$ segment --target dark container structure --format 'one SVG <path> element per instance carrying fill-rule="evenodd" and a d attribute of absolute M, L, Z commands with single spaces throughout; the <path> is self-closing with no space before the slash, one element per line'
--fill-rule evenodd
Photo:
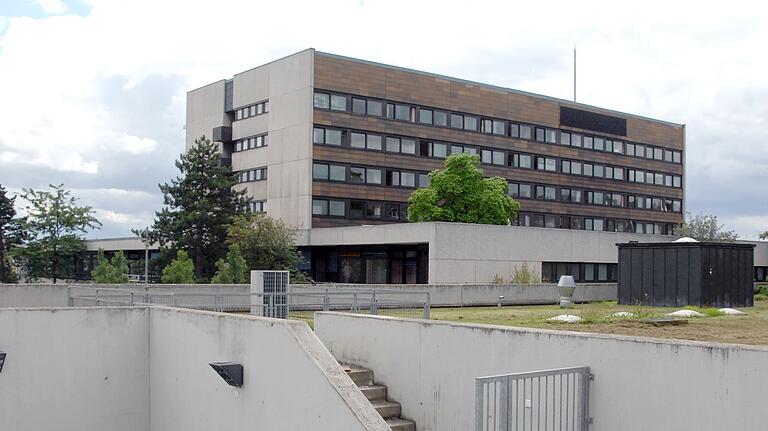
<path fill-rule="evenodd" d="M 618 304 L 632 305 L 639 304 L 655 306 L 682 306 L 745 307 L 753 305 L 753 271 L 754 245 L 748 244 L 704 242 L 685 242 L 641 243 L 618 243 Z"/>

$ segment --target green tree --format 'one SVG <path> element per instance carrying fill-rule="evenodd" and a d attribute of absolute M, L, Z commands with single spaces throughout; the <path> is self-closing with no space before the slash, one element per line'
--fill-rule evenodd
<path fill-rule="evenodd" d="M 768 239 L 768 231 L 764 232 L 759 235 L 759 238 L 764 240 L 767 239 Z"/>
<path fill-rule="evenodd" d="M 237 182 L 237 178 L 230 168 L 221 164 L 221 155 L 217 146 L 204 136 L 199 138 L 188 152 L 180 156 L 179 160 L 174 163 L 182 175 L 159 187 L 164 196 L 165 207 L 157 213 L 149 238 L 160 243 L 160 247 L 169 248 L 173 251 L 186 250 L 194 263 L 196 279 L 207 282 L 215 271 L 215 263 L 226 255 L 227 227 L 236 215 L 246 211 L 245 191 L 236 192 L 232 188 Z"/>
<path fill-rule="evenodd" d="M 0 283 L 12 283 L 18 281 L 12 264 L 11 255 L 13 248 L 21 244 L 24 236 L 23 224 L 24 220 L 16 217 L 15 204 L 15 197 L 9 198 L 4 187 L 0 184 Z"/>
<path fill-rule="evenodd" d="M 693 238 L 699 241 L 709 241 L 730 242 L 736 240 L 739 236 L 733 231 L 728 231 L 724 229 L 724 225 L 719 224 L 716 216 L 707 214 L 700 214 L 693 216 L 689 213 L 686 213 L 686 218 L 684 223 L 675 230 L 675 234 L 680 236 Z"/>
<path fill-rule="evenodd" d="M 430 187 L 415 190 L 409 198 L 408 219 L 412 222 L 438 221 L 505 225 L 510 224 L 519 209 L 519 204 L 508 195 L 507 181 L 499 177 L 483 178 L 483 171 L 479 168 L 480 160 L 477 155 L 463 154 L 453 154 L 444 161 L 444 169 L 430 172 Z"/>
<path fill-rule="evenodd" d="M 245 284 L 249 282 L 249 270 L 246 261 L 243 257 L 237 245 L 232 245 L 228 251 L 226 260 L 221 258 L 216 264 L 218 270 L 210 282 L 217 284 Z"/>
<path fill-rule="evenodd" d="M 161 281 L 167 284 L 191 284 L 195 282 L 194 264 L 187 252 L 183 250 L 177 251 L 176 258 L 167 266 L 163 269 Z"/>
<path fill-rule="evenodd" d="M 229 227 L 227 243 L 238 248 L 245 260 L 249 269 L 256 270 L 296 270 L 297 265 L 302 261 L 302 254 L 297 251 L 294 238 L 296 232 L 287 226 L 280 220 L 275 220 L 263 213 L 252 213 L 245 216 L 237 216 Z"/>
<path fill-rule="evenodd" d="M 49 185 L 51 191 L 38 191 L 26 188 L 21 196 L 28 204 L 25 208 L 28 215 L 24 225 L 28 238 L 25 246 L 15 248 L 13 253 L 19 260 L 25 271 L 25 275 L 28 280 L 43 278 L 51 279 L 55 283 L 60 278 L 73 277 L 75 270 L 75 257 L 84 250 L 82 235 L 92 229 L 97 229 L 102 225 L 95 217 L 91 206 L 78 206 L 78 199 L 72 196 L 70 191 L 61 184 L 57 186 Z"/>
<path fill-rule="evenodd" d="M 99 249 L 98 254 L 98 265 L 91 272 L 91 276 L 94 283 L 101 284 L 120 284 L 129 282 L 128 272 L 129 272 L 127 261 L 122 251 L 118 251 L 110 260 L 106 259 L 103 249 Z"/>

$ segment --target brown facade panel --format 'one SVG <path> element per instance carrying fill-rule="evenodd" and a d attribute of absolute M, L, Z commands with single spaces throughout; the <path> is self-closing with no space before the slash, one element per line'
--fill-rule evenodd
<path fill-rule="evenodd" d="M 566 146 L 490 135 L 422 125 L 419 124 L 374 118 L 335 112 L 316 110 L 314 114 L 314 121 L 316 125 L 340 128 L 382 134 L 386 134 L 458 144 L 471 145 L 513 151 L 519 151 L 544 155 L 640 169 L 656 171 L 679 175 L 683 175 L 683 168 L 681 164 L 670 163 L 623 155 L 589 150 Z"/>
<path fill-rule="evenodd" d="M 435 76 L 428 74 L 316 53 L 314 76 L 316 88 L 354 94 L 358 94 L 414 104 L 465 112 L 510 120 L 527 122 L 550 127 L 560 127 L 559 114 L 561 105 L 627 118 L 627 140 L 682 149 L 684 131 L 682 126 L 650 120 L 603 110 L 543 96 L 527 95 L 519 92 Z"/>
<path fill-rule="evenodd" d="M 592 178 L 530 169 L 518 169 L 507 167 L 498 167 L 490 165 L 482 165 L 485 176 L 499 176 L 510 181 L 532 183 L 536 183 L 601 191 L 609 191 L 649 196 L 682 199 L 684 195 L 682 189 Z M 382 152 L 342 148 L 320 145 L 315 145 L 313 149 L 313 159 L 319 161 L 332 162 L 374 167 L 393 168 L 423 172 L 443 168 L 443 160 L 437 159 L 393 154 Z"/>

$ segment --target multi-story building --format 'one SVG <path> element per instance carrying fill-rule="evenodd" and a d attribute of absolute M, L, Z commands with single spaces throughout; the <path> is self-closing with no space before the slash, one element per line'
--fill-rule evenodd
<path fill-rule="evenodd" d="M 508 181 L 510 194 L 522 203 L 515 225 L 559 229 L 562 238 L 570 238 L 564 229 L 637 234 L 669 235 L 683 221 L 685 126 L 535 94 L 318 52 L 309 49 L 188 92 L 186 147 L 204 135 L 221 144 L 223 158 L 241 178 L 237 188 L 246 189 L 255 211 L 264 211 L 298 229 L 311 274 L 320 281 L 385 282 L 478 281 L 491 279 L 493 270 L 508 271 L 510 261 L 525 261 L 525 255 L 509 260 L 501 249 L 493 260 L 507 263 L 479 268 L 486 256 L 474 256 L 473 276 L 447 273 L 471 270 L 446 260 L 439 275 L 433 274 L 438 264 L 435 235 L 420 231 L 419 238 L 392 239 L 392 230 L 371 230 L 367 239 L 350 240 L 349 226 L 407 222 L 407 199 L 415 189 L 429 184 L 428 172 L 441 167 L 446 156 L 461 152 L 479 155 L 486 176 L 501 176 Z M 602 242 L 612 247 L 604 256 L 537 254 L 536 269 L 553 277 L 566 270 L 584 280 L 615 280 L 612 236 L 603 236 Z M 525 235 L 511 227 L 503 233 L 512 241 Z M 335 234 L 315 234 L 316 228 L 342 228 Z M 610 261 L 599 267 L 586 262 L 590 260 Z M 442 237 L 453 234 L 436 227 Z"/>
<path fill-rule="evenodd" d="M 407 221 L 407 200 L 412 191 L 429 183 L 428 171 L 440 168 L 447 155 L 460 152 L 480 155 L 485 175 L 508 179 L 510 194 L 522 203 L 516 224 L 523 226 L 641 233 L 668 234 L 683 221 L 685 126 L 525 92 L 307 50 L 190 92 L 188 96 L 187 145 L 203 134 L 221 143 L 225 158 L 229 157 L 257 211 L 265 211 L 299 228 L 330 227 Z"/>

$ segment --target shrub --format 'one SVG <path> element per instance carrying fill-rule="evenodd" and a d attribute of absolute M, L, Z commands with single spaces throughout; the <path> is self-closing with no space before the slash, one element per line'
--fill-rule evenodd
<path fill-rule="evenodd" d="M 194 284 L 194 265 L 187 252 L 183 250 L 179 250 L 177 253 L 176 258 L 167 266 L 163 270 L 161 281 L 167 284 Z"/>
<path fill-rule="evenodd" d="M 511 284 L 536 284 L 541 283 L 541 277 L 532 270 L 527 264 L 528 263 L 524 263 L 513 270 L 512 275 L 510 281 Z"/>

